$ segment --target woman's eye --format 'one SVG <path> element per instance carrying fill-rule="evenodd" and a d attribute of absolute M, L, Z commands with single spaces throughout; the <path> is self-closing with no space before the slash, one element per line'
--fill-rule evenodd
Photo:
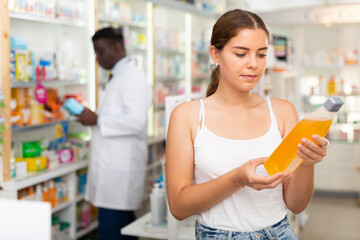
<path fill-rule="evenodd" d="M 266 57 L 268 55 L 266 54 L 258 54 L 259 57 L 262 58 Z"/>
<path fill-rule="evenodd" d="M 234 54 L 239 57 L 243 57 L 247 54 L 236 54 L 238 53 Z"/>

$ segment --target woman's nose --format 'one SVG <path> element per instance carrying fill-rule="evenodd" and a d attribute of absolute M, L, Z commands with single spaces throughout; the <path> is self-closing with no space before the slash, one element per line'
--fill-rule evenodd
<path fill-rule="evenodd" d="M 256 57 L 256 56 L 249 55 L 248 60 L 247 67 L 250 68 L 256 69 L 258 67 L 258 63 Z"/>

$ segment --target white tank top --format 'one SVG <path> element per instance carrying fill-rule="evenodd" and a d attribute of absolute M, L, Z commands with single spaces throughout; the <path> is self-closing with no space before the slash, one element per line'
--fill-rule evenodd
<path fill-rule="evenodd" d="M 205 124 L 205 112 L 204 103 L 202 99 L 200 101 L 199 125 L 197 135 L 194 142 L 194 153 L 195 161 L 194 180 L 195 184 L 199 184 L 207 182 L 216 178 L 247 162 L 252 159 L 263 157 L 269 157 L 282 140 L 274 114 L 271 107 L 270 100 L 266 97 L 266 101 L 269 108 L 271 123 L 270 127 L 266 133 L 262 136 L 254 139 L 246 140 L 237 140 L 227 139 L 216 135 L 207 129 Z M 287 208 L 283 198 L 283 192 L 282 183 L 274 189 L 266 189 L 258 191 L 246 186 L 237 191 L 223 201 L 211 208 L 197 215 L 197 219 L 200 223 L 209 227 L 233 231 L 239 231 L 246 232 L 259 230 L 272 225 L 282 220 L 287 213 Z M 268 175 L 263 165 L 260 165 L 256 171 L 258 175 Z"/>

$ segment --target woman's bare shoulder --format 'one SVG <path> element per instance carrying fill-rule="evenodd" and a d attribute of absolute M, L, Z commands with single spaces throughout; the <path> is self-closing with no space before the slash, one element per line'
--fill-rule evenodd
<path fill-rule="evenodd" d="M 298 114 L 295 105 L 289 101 L 283 99 L 275 98 L 270 98 L 272 108 L 276 118 L 281 134 L 283 137 L 287 135 L 290 130 L 294 127 L 299 120 L 298 118 Z"/>
<path fill-rule="evenodd" d="M 200 101 L 198 100 L 194 100 L 186 102 L 180 104 L 176 106 L 172 112 L 171 117 L 174 118 L 179 118 L 183 120 L 191 120 L 198 117 L 200 106 Z"/>
<path fill-rule="evenodd" d="M 194 140 L 196 134 L 196 130 L 198 125 L 199 120 L 200 101 L 198 100 L 195 100 L 183 103 L 182 103 L 175 107 L 170 116 L 169 129 L 175 129 L 172 131 L 178 131 L 177 135 L 189 131 L 190 137 L 191 135 L 192 140 Z"/>
<path fill-rule="evenodd" d="M 273 109 L 275 113 L 283 115 L 285 114 L 297 113 L 297 111 L 295 105 L 291 102 L 290 101 L 278 98 L 270 98 L 270 101 Z"/>

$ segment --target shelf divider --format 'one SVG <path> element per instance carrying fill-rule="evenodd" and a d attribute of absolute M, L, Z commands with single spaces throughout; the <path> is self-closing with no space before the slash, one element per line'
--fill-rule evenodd
<path fill-rule="evenodd" d="M 1 77 L 1 88 L 3 92 L 4 96 L 4 102 L 7 107 L 2 110 L 2 114 L 5 119 L 5 126 L 6 130 L 2 133 L 4 141 L 2 145 L 2 163 L 0 163 L 0 168 L 1 172 L 0 177 L 0 184 L 4 181 L 11 179 L 10 163 L 11 151 L 11 116 L 10 101 L 11 97 L 10 74 L 9 76 L 10 68 L 10 33 L 10 21 L 8 13 L 8 1 L 6 0 L 0 2 L 0 34 L 1 32 L 0 40 L 1 54 L 0 58 L 1 71 L 0 69 Z"/>

